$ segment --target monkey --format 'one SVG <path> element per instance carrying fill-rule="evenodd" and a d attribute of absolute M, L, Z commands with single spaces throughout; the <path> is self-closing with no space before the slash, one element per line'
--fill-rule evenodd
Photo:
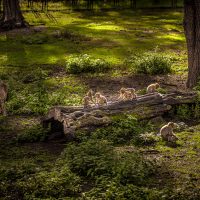
<path fill-rule="evenodd" d="M 100 106 L 104 105 L 107 105 L 107 98 L 104 96 L 99 92 L 98 91 L 95 95 L 95 101 L 96 105 L 99 105 L 97 106 L 102 105 Z"/>
<path fill-rule="evenodd" d="M 163 140 L 170 142 L 175 142 L 179 139 L 174 135 L 173 130 L 173 129 L 178 125 L 172 122 L 167 123 L 169 124 L 163 126 L 160 130 L 160 133 Z"/>
<path fill-rule="evenodd" d="M 119 99 L 126 100 L 132 100 L 137 98 L 136 94 L 135 93 L 135 89 L 133 88 L 121 88 L 119 92 L 120 94 Z"/>
<path fill-rule="evenodd" d="M 161 86 L 157 83 L 153 83 L 155 84 L 150 84 L 147 88 L 147 92 L 148 94 L 153 93 L 157 92 L 155 91 Z"/>
<path fill-rule="evenodd" d="M 94 103 L 94 98 L 93 100 L 94 92 L 91 88 L 87 93 L 86 96 L 87 96 L 91 99 L 89 100 Z"/>
<path fill-rule="evenodd" d="M 137 98 L 136 92 L 134 88 L 127 88 L 126 90 L 130 92 L 131 92 L 132 96 L 132 100 Z"/>
<path fill-rule="evenodd" d="M 129 91 L 125 91 L 124 96 L 124 100 L 132 100 L 133 98 L 133 94 Z"/>
<path fill-rule="evenodd" d="M 7 98 L 8 92 L 8 87 L 6 83 L 5 85 L 5 83 L 1 81 L 0 84 L 0 113 L 1 113 L 5 116 L 7 115 L 5 106 L 5 102 Z"/>
<path fill-rule="evenodd" d="M 83 99 L 82 101 L 84 108 L 89 108 L 91 105 L 91 100 L 90 102 L 91 98 L 90 97 L 86 95 Z"/>
<path fill-rule="evenodd" d="M 119 99 L 125 100 L 125 96 L 124 96 L 126 92 L 126 88 L 122 87 L 119 92 L 120 96 L 119 95 Z"/>

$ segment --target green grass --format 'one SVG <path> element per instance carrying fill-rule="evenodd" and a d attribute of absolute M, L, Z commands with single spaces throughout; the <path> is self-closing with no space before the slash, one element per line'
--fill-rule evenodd
<path fill-rule="evenodd" d="M 55 64 L 64 65 L 67 57 L 73 54 L 89 54 L 95 57 L 104 59 L 114 65 L 123 65 L 123 61 L 129 57 L 132 53 L 140 51 L 142 52 L 151 51 L 158 47 L 159 47 L 160 51 L 172 56 L 176 61 L 173 67 L 178 71 L 184 71 L 186 68 L 186 47 L 182 24 L 182 20 L 183 16 L 181 12 L 171 11 L 137 11 L 126 10 L 122 11 L 115 11 L 87 12 L 89 11 L 75 12 L 66 11 L 58 12 L 40 13 L 40 17 L 38 18 L 31 12 L 24 13 L 26 20 L 32 25 L 38 25 L 45 24 L 46 29 L 41 33 L 33 33 L 30 35 L 23 35 L 1 34 L 0 39 L 0 60 L 3 65 L 26 66 L 40 64 Z M 55 30 L 66 31 L 78 35 L 74 41 L 70 38 L 61 38 L 59 39 L 52 36 Z M 37 44 L 38 37 L 43 37 L 43 40 Z M 83 36 L 88 38 L 88 40 L 80 39 L 78 38 Z M 28 40 L 33 40 L 32 44 Z"/>
<path fill-rule="evenodd" d="M 77 76 L 70 76 L 65 72 L 66 61 L 73 57 L 87 54 L 96 59 L 102 59 L 108 62 L 111 69 L 109 74 L 115 76 L 121 76 L 121 69 L 125 69 L 127 73 L 131 73 L 130 66 L 126 66 L 126 60 L 130 59 L 132 55 L 138 54 L 143 55 L 148 52 L 155 51 L 159 54 L 166 54 L 173 60 L 172 70 L 176 73 L 185 73 L 187 64 L 186 59 L 186 49 L 183 28 L 181 23 L 183 15 L 179 12 L 169 10 L 161 11 L 135 11 L 127 10 L 105 11 L 98 11 L 90 12 L 88 11 L 74 12 L 64 10 L 59 12 L 39 12 L 40 17 L 38 17 L 32 12 L 25 12 L 24 16 L 31 26 L 36 26 L 36 32 L 32 29 L 27 32 L 27 30 L 17 30 L 6 33 L 1 33 L 0 38 L 0 78 L 4 79 L 8 82 L 10 90 L 7 106 L 10 114 L 41 114 L 46 113 L 50 106 L 59 104 L 66 105 L 78 105 L 88 86 Z M 91 75 L 96 77 L 96 74 Z"/>
<path fill-rule="evenodd" d="M 172 70 L 176 73 L 185 73 L 187 69 L 185 41 L 182 24 L 182 13 L 173 11 L 133 11 L 129 10 L 119 11 L 72 12 L 64 10 L 60 12 L 39 13 L 42 17 L 38 18 L 31 12 L 24 13 L 25 18 L 32 25 L 46 25 L 42 32 L 33 32 L 29 34 L 17 32 L 1 33 L 0 38 L 0 78 L 6 80 L 9 85 L 9 95 L 7 106 L 9 113 L 15 115 L 8 117 L 0 117 L 0 156 L 1 162 L 0 167 L 1 193 L 9 199 L 17 199 L 23 194 L 24 199 L 45 198 L 54 198 L 58 200 L 59 196 L 71 199 L 128 199 L 134 198 L 139 200 L 144 199 L 154 200 L 166 199 L 199 199 L 199 169 L 200 165 L 199 158 L 200 140 L 199 133 L 200 129 L 197 125 L 193 134 L 187 130 L 177 134 L 180 139 L 178 148 L 168 147 L 159 137 L 155 135 L 160 127 L 153 126 L 149 123 L 138 123 L 135 118 L 118 119 L 111 126 L 96 130 L 91 136 L 81 132 L 77 135 L 79 142 L 68 144 L 37 142 L 44 140 L 47 133 L 39 126 L 40 120 L 38 116 L 34 118 L 32 114 L 44 114 L 51 106 L 60 104 L 65 105 L 79 105 L 89 85 L 82 75 L 77 76 L 68 74 L 65 69 L 67 59 L 71 56 L 77 56 L 87 54 L 95 58 L 101 58 L 109 62 L 114 69 L 124 67 L 124 61 L 137 53 L 144 53 L 150 51 L 166 54 L 171 57 L 173 62 Z M 158 154 L 148 154 L 152 150 L 158 151 Z M 113 70 L 113 74 L 122 75 L 117 70 Z M 57 22 L 50 20 L 53 16 Z M 88 74 L 90 78 L 97 75 Z M 165 88 L 161 92 L 165 93 Z"/>

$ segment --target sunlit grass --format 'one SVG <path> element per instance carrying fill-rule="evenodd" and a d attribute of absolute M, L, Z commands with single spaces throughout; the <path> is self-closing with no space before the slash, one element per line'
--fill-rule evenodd
<path fill-rule="evenodd" d="M 32 25 L 44 27 L 40 33 L 32 33 L 29 35 L 20 35 L 18 36 L 1 34 L 0 39 L 0 60 L 3 65 L 14 65 L 23 66 L 49 64 L 65 65 L 65 61 L 67 57 L 73 54 L 90 54 L 98 58 L 102 58 L 114 65 L 123 65 L 124 60 L 132 54 L 130 53 L 139 51 L 143 52 L 150 51 L 158 47 L 160 48 L 162 52 L 167 52 L 173 55 L 179 52 L 180 61 L 176 65 L 180 71 L 185 67 L 185 52 L 186 48 L 182 25 L 180 23 L 183 17 L 181 12 L 167 11 L 160 12 L 156 11 L 138 11 L 124 10 L 93 12 L 84 11 L 80 12 L 73 12 L 69 11 L 53 12 L 40 12 L 36 13 L 30 12 L 25 12 L 24 15 L 27 21 Z M 87 41 L 78 41 L 67 38 L 59 39 L 51 35 L 56 31 L 66 31 L 83 36 L 89 37 L 91 39 Z M 29 39 L 30 40 L 38 40 L 39 35 L 46 35 L 45 41 L 41 44 L 29 44 Z M 23 42 L 25 39 L 28 43 Z"/>

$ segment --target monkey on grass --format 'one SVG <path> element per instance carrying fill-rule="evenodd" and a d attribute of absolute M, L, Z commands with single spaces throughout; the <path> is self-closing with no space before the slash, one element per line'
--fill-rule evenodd
<path fill-rule="evenodd" d="M 173 129 L 177 127 L 177 124 L 173 122 L 169 122 L 168 124 L 163 126 L 160 130 L 160 134 L 163 140 L 169 142 L 176 142 L 178 140 L 177 136 L 173 133 Z"/>

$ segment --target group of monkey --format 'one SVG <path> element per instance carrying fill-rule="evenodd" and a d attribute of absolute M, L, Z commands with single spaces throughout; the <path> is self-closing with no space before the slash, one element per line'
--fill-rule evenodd
<path fill-rule="evenodd" d="M 84 108 L 87 108 L 93 105 L 99 105 L 97 106 L 107 105 L 107 98 L 99 92 L 98 91 L 95 95 L 94 92 L 91 90 L 89 90 L 85 97 L 83 99 L 83 104 Z M 173 129 L 176 128 L 177 124 L 172 122 L 167 123 L 169 124 L 163 126 L 160 130 L 160 134 L 163 140 L 170 142 L 176 142 L 178 139 L 173 132 Z M 5 102 L 7 98 L 8 93 L 8 89 L 7 84 L 3 83 L 5 82 L 0 81 L 0 113 L 3 113 L 1 114 L 6 115 Z M 134 88 L 121 88 L 119 92 L 119 100 L 125 101 L 126 100 L 133 100 L 137 98 L 136 92 Z M 157 83 L 156 83 L 149 85 L 147 88 L 147 93 L 153 93 L 161 86 Z"/>
<path fill-rule="evenodd" d="M 99 106 L 103 106 L 108 104 L 107 98 L 99 92 L 95 93 L 94 92 L 93 90 L 89 90 L 86 95 L 83 99 L 83 104 L 84 108 L 89 108 L 93 106 L 94 105 Z M 163 126 L 160 130 L 160 134 L 163 140 L 169 142 L 175 142 L 178 140 L 177 136 L 173 133 L 173 129 L 176 128 L 177 124 L 173 122 L 169 122 L 168 124 Z M 119 90 L 119 96 L 118 100 L 126 101 L 127 100 L 132 100 L 137 99 L 137 97 L 136 90 L 133 88 L 124 88 L 124 87 Z M 160 86 L 158 83 L 153 83 L 148 86 L 146 90 L 147 94 L 155 93 Z"/>
<path fill-rule="evenodd" d="M 85 95 L 82 102 L 84 107 L 84 108 L 88 108 L 94 106 L 92 105 L 103 106 L 108 104 L 107 98 L 99 92 L 98 92 L 94 94 L 94 92 L 93 90 L 89 90 L 86 95 L 86 97 Z M 133 88 L 126 88 L 122 87 L 119 91 L 119 96 L 118 100 L 120 100 L 124 101 L 137 99 L 137 97 L 136 90 Z M 152 83 L 154 84 L 150 84 L 147 88 L 147 94 L 153 93 L 161 86 L 157 83 Z"/>

